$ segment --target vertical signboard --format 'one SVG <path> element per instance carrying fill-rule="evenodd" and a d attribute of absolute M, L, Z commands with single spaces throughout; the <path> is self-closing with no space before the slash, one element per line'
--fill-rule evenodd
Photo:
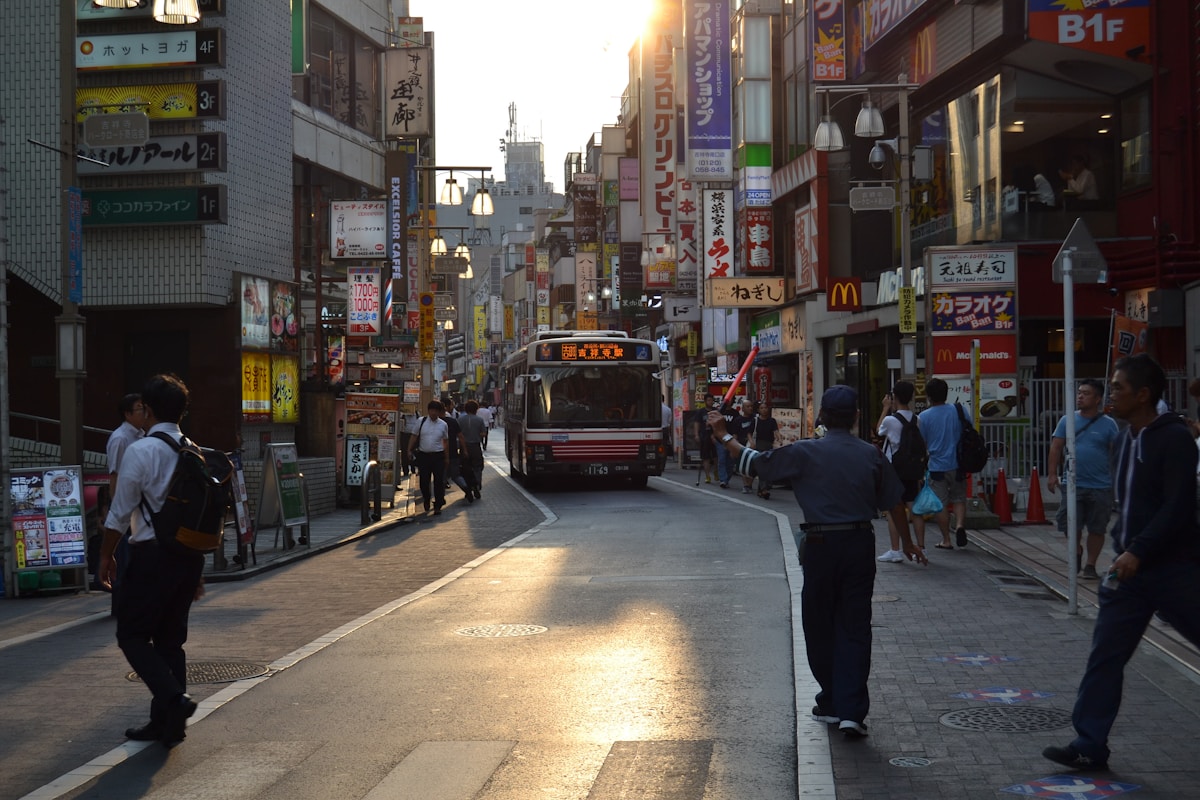
<path fill-rule="evenodd" d="M 960 400 L 969 407 L 975 403 L 984 417 L 997 418 L 1017 415 L 1018 325 L 1016 297 L 1016 250 L 982 247 L 931 247 L 926 250 L 925 272 L 927 285 L 926 322 L 930 335 L 926 358 L 929 374 L 944 378 L 950 389 L 949 403 Z M 972 381 L 972 354 L 975 342 L 979 342 L 977 384 Z"/>
<path fill-rule="evenodd" d="M 270 421 L 271 405 L 271 356 L 266 353 L 243 351 L 241 360 L 242 368 L 242 418 L 244 422 L 251 423 L 266 422 Z"/>
<path fill-rule="evenodd" d="M 379 464 L 382 487 L 395 486 L 395 460 L 400 404 L 400 387 L 377 387 L 379 391 L 367 392 L 349 392 L 345 393 L 346 436 L 367 437 L 370 441 L 370 456 Z M 385 489 L 384 500 L 390 498 Z"/>
<path fill-rule="evenodd" d="M 299 422 L 299 359 L 295 356 L 273 355 L 271 359 L 271 421 L 280 424 L 295 424 Z"/>
<path fill-rule="evenodd" d="M 406 47 L 385 50 L 385 134 L 387 138 L 420 137 L 433 135 L 432 96 L 432 55 L 428 47 Z"/>
<path fill-rule="evenodd" d="M 408 159 L 405 152 L 397 150 L 389 150 L 385 155 L 385 178 L 389 198 L 388 203 L 388 227 L 387 231 L 388 251 L 392 279 L 397 280 L 405 277 L 405 251 L 408 235 L 406 213 L 407 202 L 406 193 L 406 183 Z M 402 291 L 400 297 L 406 297 Z"/>
<path fill-rule="evenodd" d="M 645 33 L 641 39 L 642 91 L 641 103 L 642 135 L 641 150 L 641 194 L 643 231 L 672 233 L 675 228 L 674 192 L 676 168 L 677 126 L 674 57 L 674 43 L 679 40 L 680 10 L 666 11 L 667 6 L 662 6 L 661 26 Z"/>
<path fill-rule="evenodd" d="M 353 201 L 331 201 L 329 216 L 331 228 L 329 240 L 331 244 L 330 257 L 336 259 L 383 259 L 387 253 L 386 232 L 389 228 L 387 201 L 358 200 Z"/>
<path fill-rule="evenodd" d="M 296 444 L 268 444 L 264 460 L 263 480 L 258 507 L 257 525 L 292 527 L 308 523 L 307 509 Z"/>
<path fill-rule="evenodd" d="M 698 181 L 727 181 L 733 179 L 732 152 L 732 75 L 730 55 L 730 22 L 731 12 L 729 0 L 685 0 L 683 13 L 685 29 L 687 76 L 686 140 L 689 178 Z"/>
<path fill-rule="evenodd" d="M 846 77 L 846 66 L 845 5 L 844 0 L 821 0 L 813 4 L 815 23 L 813 27 L 812 57 L 813 79 L 817 81 L 844 81 Z"/>
<path fill-rule="evenodd" d="M 702 261 L 704 278 L 725 277 L 732 277 L 731 270 L 733 259 L 733 240 L 731 228 L 732 216 L 732 191 L 727 189 L 706 189 L 701 191 L 701 215 L 703 256 Z"/>
<path fill-rule="evenodd" d="M 773 219 L 771 209 L 747 208 L 745 212 L 744 241 L 745 255 L 745 270 L 747 274 L 762 273 L 770 273 L 774 271 L 773 246 Z"/>
<path fill-rule="evenodd" d="M 84 519 L 82 477 L 79 465 L 47 468 L 11 470 L 9 487 L 16 569 L 22 570 L 86 566 L 86 535 Z"/>
<path fill-rule="evenodd" d="M 79 304 L 83 303 L 83 291 L 82 210 L 83 206 L 82 193 L 80 187 L 69 187 L 67 200 L 69 213 L 68 232 L 69 254 L 69 282 L 67 294 L 69 302 Z"/>
<path fill-rule="evenodd" d="M 698 209 L 699 205 L 698 190 L 696 183 L 680 176 L 677 183 L 676 194 L 676 264 L 675 287 L 680 293 L 695 295 L 698 287 L 699 253 L 699 239 L 697 235 Z"/>
<path fill-rule="evenodd" d="M 381 317 L 381 271 L 379 267 L 349 267 L 347 271 L 348 290 L 347 319 L 347 333 L 352 336 L 376 336 L 382 334 Z"/>

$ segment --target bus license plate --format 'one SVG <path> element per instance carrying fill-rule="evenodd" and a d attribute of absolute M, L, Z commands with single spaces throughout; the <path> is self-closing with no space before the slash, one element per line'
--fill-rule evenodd
<path fill-rule="evenodd" d="M 609 474 L 609 466 L 602 464 L 585 465 L 584 472 L 585 475 L 600 476 Z"/>

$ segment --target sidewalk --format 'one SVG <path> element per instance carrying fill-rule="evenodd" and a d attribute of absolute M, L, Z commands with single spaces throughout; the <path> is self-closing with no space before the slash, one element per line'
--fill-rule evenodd
<path fill-rule="evenodd" d="M 289 547 L 285 529 L 266 528 L 257 532 L 254 557 L 248 556 L 245 568 L 234 562 L 236 548 L 230 540 L 225 542 L 224 569 L 216 569 L 214 563 L 222 560 L 211 556 L 206 558 L 204 578 L 207 583 L 215 583 L 245 580 L 266 572 L 409 522 L 415 505 L 408 498 L 408 480 L 395 494 L 395 507 L 389 507 L 385 496 L 380 519 L 363 524 L 360 509 L 341 508 L 310 520 L 307 541 L 302 541 L 299 527 L 292 530 L 294 545 Z M 0 599 L 0 649 L 36 636 L 45 635 L 110 613 L 111 596 L 103 590 L 73 593 L 50 593 L 25 595 L 12 599 Z M 454 488 L 447 492 L 451 499 L 458 490 Z"/>

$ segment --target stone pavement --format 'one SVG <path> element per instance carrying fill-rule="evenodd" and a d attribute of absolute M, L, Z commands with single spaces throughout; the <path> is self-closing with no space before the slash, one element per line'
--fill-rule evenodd
<path fill-rule="evenodd" d="M 1044 746 L 1071 741 L 1070 713 L 1088 652 L 1095 613 L 1097 581 L 1077 582 L 1078 614 L 1068 614 L 1069 579 L 1064 538 L 1050 525 L 1026 525 L 1021 520 L 993 530 L 969 529 L 970 545 L 950 551 L 929 549 L 930 565 L 878 563 L 874 602 L 870 737 L 850 743 L 831 733 L 827 744 L 838 798 L 952 798 L 1018 795 L 1063 798 L 1113 797 L 1137 789 L 1137 797 L 1200 797 L 1200 774 L 1192 743 L 1200 734 L 1200 654 L 1169 627 L 1156 623 L 1125 672 L 1124 702 L 1111 738 L 1111 772 L 1072 774 L 1039 756 Z M 782 512 L 797 524 L 801 518 L 790 491 L 775 489 L 768 501 L 739 492 L 740 482 L 724 490 L 701 481 L 699 490 Z M 696 471 L 672 467 L 665 478 L 696 488 Z M 802 797 L 804 793 L 804 720 L 799 720 Z M 887 549 L 886 524 L 875 522 L 879 552 Z M 928 544 L 940 541 L 936 525 L 930 524 Z M 796 676 L 807 671 L 801 657 Z M 1112 558 L 1106 548 L 1100 567 Z M 823 753 L 817 746 L 814 767 Z"/>

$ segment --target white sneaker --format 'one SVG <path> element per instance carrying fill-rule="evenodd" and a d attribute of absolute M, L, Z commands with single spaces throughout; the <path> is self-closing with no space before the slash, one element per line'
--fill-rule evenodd
<path fill-rule="evenodd" d="M 859 739 L 868 735 L 867 725 L 850 720 L 842 720 L 839 724 L 839 730 L 846 739 Z"/>
<path fill-rule="evenodd" d="M 895 550 L 889 550 L 877 558 L 878 562 L 899 563 L 904 561 L 904 555 L 901 551 Z"/>

